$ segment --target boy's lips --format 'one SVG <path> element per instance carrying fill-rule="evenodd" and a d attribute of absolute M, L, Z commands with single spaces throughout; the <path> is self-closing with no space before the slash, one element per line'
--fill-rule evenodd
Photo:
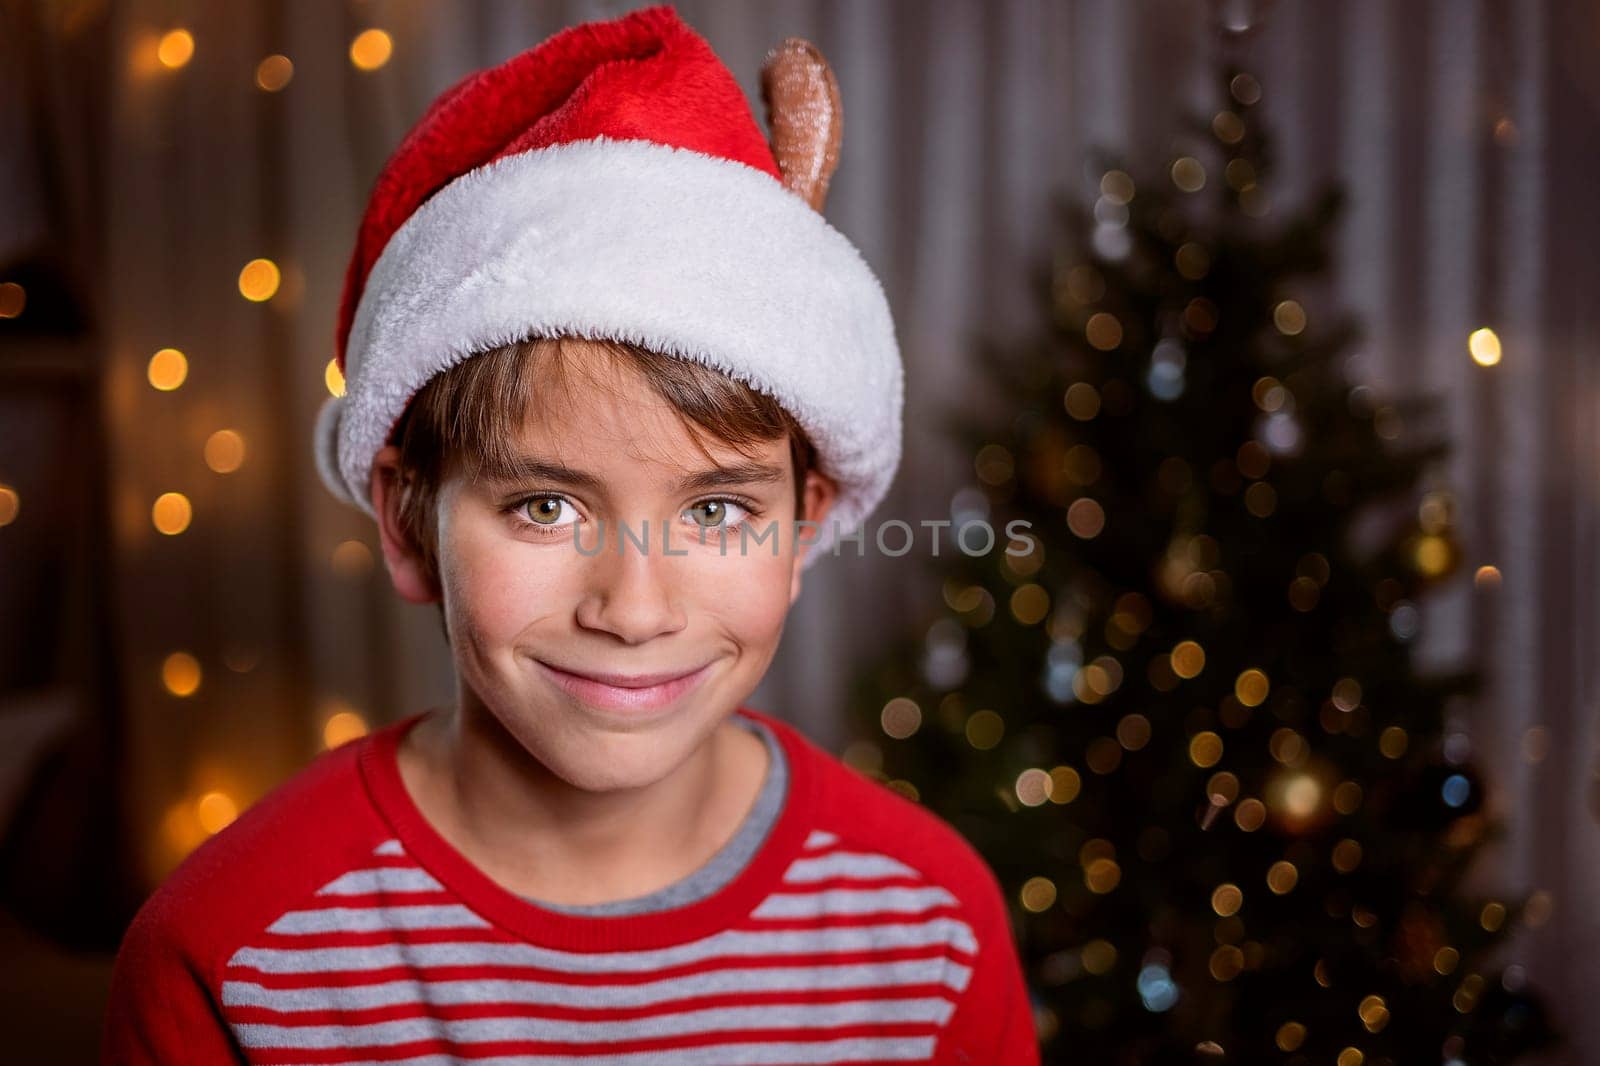
<path fill-rule="evenodd" d="M 607 709 L 633 711 L 656 709 L 670 704 L 701 681 L 709 670 L 711 662 L 689 670 L 673 670 L 642 674 L 629 674 L 595 671 L 580 671 L 555 666 L 542 660 L 534 660 L 560 687 L 582 702 Z"/>

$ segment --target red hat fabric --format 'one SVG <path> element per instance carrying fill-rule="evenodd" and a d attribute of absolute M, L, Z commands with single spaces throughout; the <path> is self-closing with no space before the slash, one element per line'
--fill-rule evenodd
<path fill-rule="evenodd" d="M 394 232 L 427 199 L 454 178 L 501 157 L 600 136 L 646 140 L 741 162 L 781 180 L 777 165 L 737 82 L 707 44 L 666 5 L 639 10 L 613 21 L 574 25 L 501 65 L 469 75 L 436 99 L 386 163 L 371 195 L 345 281 L 337 339 L 337 356 L 342 371 L 346 340 L 367 275 Z"/>
<path fill-rule="evenodd" d="M 564 30 L 498 66 L 472 74 L 441 95 L 403 140 L 376 180 L 345 279 L 335 345 L 347 392 L 326 402 L 317 423 L 317 467 L 333 493 L 372 513 L 367 489 L 372 463 L 412 396 L 431 376 L 480 351 L 533 336 L 567 334 L 632 341 L 663 354 L 700 361 L 773 396 L 795 416 L 817 445 L 819 466 L 841 485 L 832 520 L 807 557 L 807 565 L 876 506 L 899 464 L 903 375 L 890 312 L 877 279 L 849 241 L 784 184 L 781 170 L 736 80 L 707 44 L 665 4 Z"/>

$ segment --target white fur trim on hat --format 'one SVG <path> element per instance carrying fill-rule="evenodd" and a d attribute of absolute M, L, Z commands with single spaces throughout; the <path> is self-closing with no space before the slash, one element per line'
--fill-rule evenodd
<path fill-rule="evenodd" d="M 526 338 L 564 333 L 625 341 L 710 366 L 773 397 L 795 417 L 817 447 L 819 468 L 838 483 L 840 494 L 806 562 L 831 550 L 835 532 L 853 532 L 882 500 L 902 456 L 903 371 L 890 310 L 881 285 L 855 247 L 814 209 L 770 176 L 743 164 L 652 142 L 596 138 L 505 157 L 456 178 L 423 204 L 392 236 L 367 278 L 348 340 L 344 398 L 328 400 L 318 419 L 317 466 L 330 490 L 372 514 L 367 488 L 374 458 L 414 393 L 434 375 L 471 355 Z"/>

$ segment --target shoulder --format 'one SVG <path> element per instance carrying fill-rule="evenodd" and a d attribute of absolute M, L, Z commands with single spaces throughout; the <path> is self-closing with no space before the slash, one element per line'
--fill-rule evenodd
<path fill-rule="evenodd" d="M 967 915 L 988 930 L 1007 920 L 1002 890 L 991 867 L 966 837 L 932 810 L 856 770 L 800 733 L 794 732 L 813 778 L 816 828 L 840 839 L 838 846 L 891 859 L 915 872 L 923 881 L 943 887 L 953 895 Z"/>
<path fill-rule="evenodd" d="M 232 823 L 203 842 L 176 867 L 141 906 L 124 937 L 123 952 L 180 961 L 196 971 L 209 971 L 234 945 L 274 919 L 291 902 L 315 890 L 334 871 L 343 869 L 386 839 L 385 825 L 366 796 L 359 761 L 374 739 L 370 735 L 321 754 L 246 809 Z"/>

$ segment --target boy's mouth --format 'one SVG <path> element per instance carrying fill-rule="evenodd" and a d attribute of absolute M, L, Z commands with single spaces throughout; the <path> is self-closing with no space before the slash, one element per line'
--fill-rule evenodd
<path fill-rule="evenodd" d="M 579 701 L 598 707 L 615 710 L 636 711 L 659 709 L 672 703 L 699 683 L 709 671 L 711 662 L 689 670 L 673 670 L 635 674 L 598 671 L 581 671 L 555 666 L 542 660 L 535 660 L 543 671 L 563 689 Z"/>

